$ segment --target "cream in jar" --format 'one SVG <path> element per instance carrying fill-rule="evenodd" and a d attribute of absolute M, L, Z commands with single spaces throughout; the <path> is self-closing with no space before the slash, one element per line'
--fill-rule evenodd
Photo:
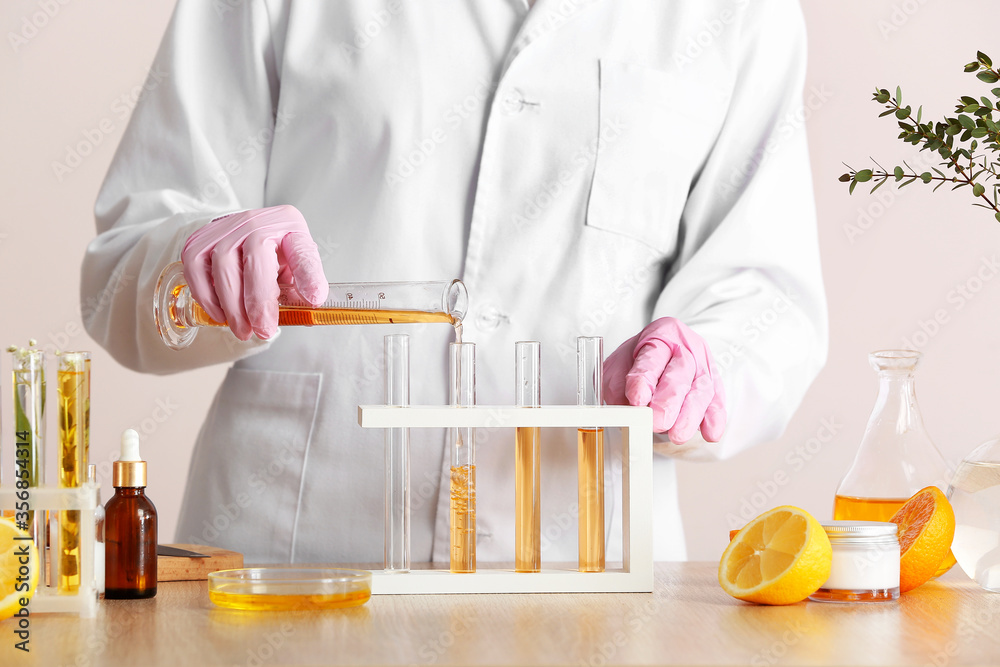
<path fill-rule="evenodd" d="M 900 552 L 896 524 L 888 522 L 848 521 L 831 521 L 822 524 L 830 540 L 832 551 L 832 563 L 829 579 L 808 599 L 818 601 L 841 602 L 855 602 L 895 600 L 899 598 Z"/>

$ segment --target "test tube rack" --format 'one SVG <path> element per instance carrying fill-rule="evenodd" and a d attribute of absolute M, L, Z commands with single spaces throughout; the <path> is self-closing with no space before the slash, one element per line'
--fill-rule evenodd
<path fill-rule="evenodd" d="M 80 510 L 80 585 L 75 593 L 60 593 L 57 588 L 58 578 L 59 531 L 55 519 L 50 524 L 50 547 L 47 554 L 42 554 L 37 587 L 28 605 L 29 613 L 75 613 L 81 617 L 91 618 L 96 615 L 98 599 L 95 571 L 95 512 L 98 502 L 99 485 L 85 483 L 82 487 L 66 488 L 44 486 L 18 490 L 11 485 L 0 488 L 0 509 L 8 511 L 26 509 L 22 503 L 27 502 L 27 511 L 44 512 L 54 519 L 60 510 Z M 17 496 L 27 490 L 27 500 Z"/>
<path fill-rule="evenodd" d="M 455 407 L 421 406 L 359 406 L 358 421 L 362 428 L 502 428 L 530 427 L 551 428 L 620 428 L 622 432 L 622 485 L 623 564 L 621 570 L 608 570 L 602 573 L 582 573 L 574 569 L 556 569 L 543 567 L 538 573 L 519 573 L 511 569 L 477 569 L 476 573 L 452 573 L 448 570 L 412 569 L 406 573 L 373 572 L 372 594 L 540 593 L 623 592 L 653 592 L 652 519 L 652 410 L 647 407 L 617 406 L 554 406 L 532 407 L 495 406 Z"/>

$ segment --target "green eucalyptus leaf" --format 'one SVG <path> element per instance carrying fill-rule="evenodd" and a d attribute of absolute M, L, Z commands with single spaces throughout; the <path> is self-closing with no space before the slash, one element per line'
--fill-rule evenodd
<path fill-rule="evenodd" d="M 967 129 L 973 129 L 976 125 L 974 120 L 970 117 L 966 115 L 959 115 L 958 119 L 961 126 Z"/>
<path fill-rule="evenodd" d="M 896 88 L 896 99 L 895 101 L 897 106 L 902 106 L 902 96 L 901 89 L 898 85 Z"/>
<path fill-rule="evenodd" d="M 980 51 L 977 51 L 977 60 L 987 67 L 992 67 L 992 61 L 987 55 Z"/>
<path fill-rule="evenodd" d="M 868 169 L 864 169 L 859 171 L 855 175 L 855 181 L 860 182 L 866 182 L 871 179 L 873 174 L 872 170 Z"/>
<path fill-rule="evenodd" d="M 980 109 L 980 105 L 974 103 L 970 103 L 961 108 L 959 111 L 966 113 L 972 113 Z"/>
<path fill-rule="evenodd" d="M 990 84 L 997 83 L 1000 79 L 996 74 L 989 70 L 985 70 L 977 73 L 977 78 L 986 83 Z"/>
<path fill-rule="evenodd" d="M 965 73 L 969 73 L 977 71 L 980 67 L 979 62 L 974 62 L 966 65 L 964 69 Z"/>
<path fill-rule="evenodd" d="M 977 138 L 981 138 L 987 136 L 989 133 L 987 129 L 979 128 L 971 131 L 972 137 Z"/>
<path fill-rule="evenodd" d="M 922 106 L 921 104 L 918 108 L 917 113 L 916 120 L 918 124 L 921 122 L 922 112 Z"/>
<path fill-rule="evenodd" d="M 995 218 L 999 221 L 1000 221 L 1000 212 L 998 212 L 995 214 Z"/>
<path fill-rule="evenodd" d="M 853 194 L 854 191 L 857 185 L 857 181 L 852 181 L 850 186 L 849 189 L 849 194 Z"/>
<path fill-rule="evenodd" d="M 973 192 L 974 196 L 978 197 L 984 194 L 985 190 L 984 186 L 978 183 L 973 186 Z"/>
<path fill-rule="evenodd" d="M 879 117 L 883 117 L 893 113 L 896 111 L 893 109 L 889 109 L 879 114 Z"/>
<path fill-rule="evenodd" d="M 875 185 L 870 191 L 870 194 L 873 193 L 886 182 L 887 179 L 883 179 Z"/>
<path fill-rule="evenodd" d="M 894 169 L 895 180 L 898 181 L 902 179 L 904 174 L 904 170 L 900 166 L 896 166 Z"/>
<path fill-rule="evenodd" d="M 932 179 L 932 174 L 929 172 L 925 172 L 920 175 L 921 180 L 925 183 L 929 183 Z"/>

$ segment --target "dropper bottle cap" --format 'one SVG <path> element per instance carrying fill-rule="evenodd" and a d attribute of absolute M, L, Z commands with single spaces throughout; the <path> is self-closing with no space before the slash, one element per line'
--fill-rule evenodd
<path fill-rule="evenodd" d="M 145 487 L 147 482 L 147 466 L 145 461 L 141 460 L 139 450 L 139 435 L 134 429 L 128 429 L 123 432 L 121 440 L 121 449 L 119 459 L 113 463 L 113 487 Z"/>

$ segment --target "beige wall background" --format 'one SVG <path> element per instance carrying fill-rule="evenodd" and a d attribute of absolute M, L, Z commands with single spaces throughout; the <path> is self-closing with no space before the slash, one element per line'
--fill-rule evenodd
<path fill-rule="evenodd" d="M 859 189 L 852 197 L 837 179 L 845 161 L 861 169 L 870 154 L 889 167 L 915 153 L 895 139 L 894 121 L 876 118 L 880 108 L 870 100 L 872 87 L 902 87 L 907 104 L 924 104 L 924 119 L 950 113 L 959 94 L 986 95 L 989 88 L 961 70 L 980 48 L 989 54 L 995 45 L 994 3 L 988 1 L 909 0 L 835 3 L 803 1 L 810 41 L 804 117 L 811 143 L 824 272 L 830 302 L 830 358 L 783 437 L 721 464 L 680 464 L 681 496 L 691 559 L 717 560 L 739 515 L 782 504 L 795 504 L 829 519 L 835 487 L 853 458 L 875 398 L 877 382 L 867 363 L 867 352 L 911 342 L 925 353 L 916 385 L 927 428 L 947 458 L 955 461 L 1000 429 L 994 378 L 1000 373 L 997 259 L 1000 225 L 987 211 L 970 206 L 971 196 L 913 185 L 899 192 L 887 185 L 872 196 Z M 175 1 L 166 0 L 125 3 L 102 0 L 5 0 L 0 11 L 0 247 L 0 345 L 23 344 L 32 336 L 49 349 L 93 350 L 91 461 L 98 463 L 105 501 L 111 493 L 110 470 L 122 428 L 137 428 L 149 466 L 149 494 L 159 509 L 162 542 L 172 539 L 193 441 L 225 368 L 219 367 L 168 377 L 139 375 L 120 367 L 83 332 L 78 299 L 80 259 L 93 234 L 92 203 L 143 82 Z M 10 480 L 12 431 L 9 379 L 2 382 L 3 470 Z M 50 402 L 48 479 L 55 479 L 55 402 Z M 691 38 L 691 52 L 711 47 L 713 25 Z M 9 378 L 9 359 L 3 355 L 3 378 Z M 961 285 L 972 298 L 957 298 Z M 1000 63 L 1000 48 L 990 54 Z"/>

